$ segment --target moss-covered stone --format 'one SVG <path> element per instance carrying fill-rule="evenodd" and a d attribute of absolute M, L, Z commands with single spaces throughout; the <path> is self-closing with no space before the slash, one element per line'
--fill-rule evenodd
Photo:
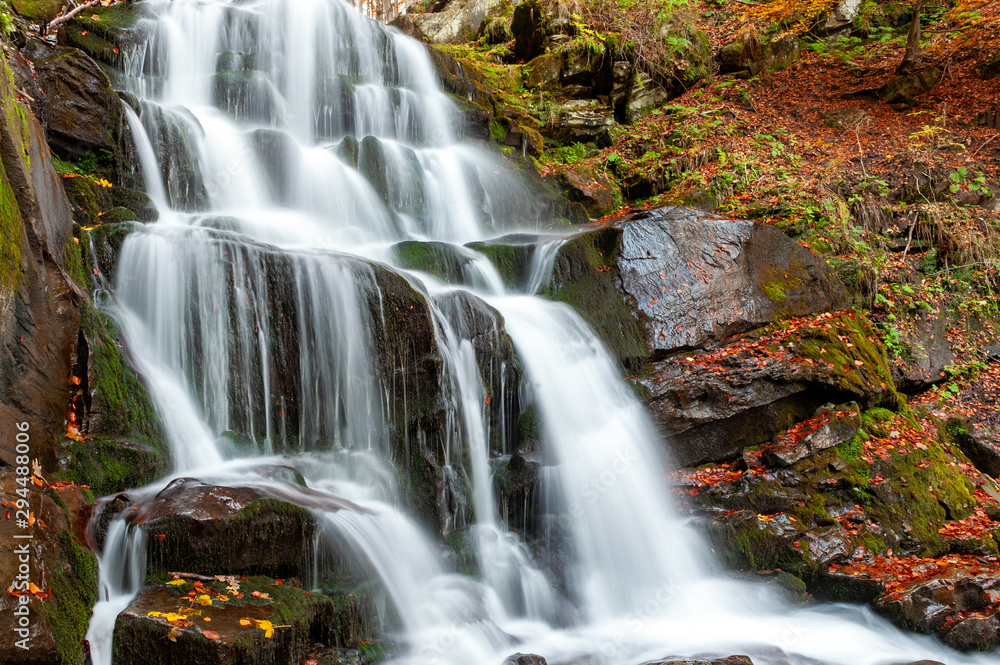
<path fill-rule="evenodd" d="M 22 269 L 22 223 L 21 216 L 17 201 L 0 164 L 0 287 L 14 291 L 19 287 Z"/>
<path fill-rule="evenodd" d="M 163 476 L 171 470 L 170 459 L 160 439 L 149 440 L 139 436 L 132 439 L 119 439 L 98 436 L 84 441 L 64 440 L 60 450 L 62 468 L 55 474 L 57 479 L 88 486 L 99 495 L 109 494 L 130 488 L 143 486 Z"/>
<path fill-rule="evenodd" d="M 67 531 L 61 531 L 56 538 L 56 547 L 48 556 L 49 586 L 52 596 L 46 603 L 46 611 L 52 631 L 63 665 L 74 665 L 84 662 L 83 642 L 90 622 L 92 608 L 97 601 L 98 585 L 98 562 L 95 554 L 82 548 Z"/>
<path fill-rule="evenodd" d="M 443 282 L 460 284 L 465 282 L 465 268 L 470 260 L 459 252 L 450 244 L 438 242 L 405 241 L 395 244 L 392 250 L 399 265 L 404 268 L 426 272 Z"/>
<path fill-rule="evenodd" d="M 539 292 L 540 296 L 565 303 L 573 308 L 591 327 L 625 367 L 638 370 L 649 356 L 636 315 L 626 304 L 619 285 L 616 271 L 611 269 L 618 255 L 622 232 L 619 228 L 609 227 L 572 238 L 561 247 L 555 260 L 551 278 L 547 286 Z"/>
<path fill-rule="evenodd" d="M 266 663 L 294 663 L 313 658 L 331 649 L 357 648 L 360 644 L 373 644 L 377 635 L 379 620 L 369 593 L 362 587 L 332 590 L 332 594 L 307 592 L 293 580 L 276 580 L 262 575 L 221 581 L 216 580 L 196 581 L 187 578 L 178 585 L 154 578 L 116 621 L 114 639 L 114 662 L 164 664 L 196 662 L 208 665 L 262 665 Z M 213 599 L 211 605 L 199 605 L 197 612 L 189 615 L 190 626 L 174 627 L 149 612 L 175 612 L 190 605 L 187 593 L 193 589 Z M 166 639 L 173 627 L 173 638 Z"/>
<path fill-rule="evenodd" d="M 123 56 L 122 50 L 137 41 L 137 25 L 146 10 L 141 3 L 123 3 L 94 7 L 78 15 L 62 27 L 59 32 L 60 42 L 80 49 L 98 61 L 113 66 L 118 66 Z"/>

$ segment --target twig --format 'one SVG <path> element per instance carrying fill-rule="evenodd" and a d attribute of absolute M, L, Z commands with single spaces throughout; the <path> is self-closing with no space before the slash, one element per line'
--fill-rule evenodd
<path fill-rule="evenodd" d="M 974 156 L 979 152 L 987 145 L 999 137 L 1000 137 L 1000 132 L 999 132 L 993 136 L 985 141 L 980 147 L 969 155 L 970 158 Z"/>
<path fill-rule="evenodd" d="M 64 23 L 70 20 L 87 8 L 100 4 L 101 0 L 91 0 L 83 4 L 70 11 L 66 12 L 52 20 L 48 25 L 46 31 L 46 35 L 50 31 L 58 27 Z"/>

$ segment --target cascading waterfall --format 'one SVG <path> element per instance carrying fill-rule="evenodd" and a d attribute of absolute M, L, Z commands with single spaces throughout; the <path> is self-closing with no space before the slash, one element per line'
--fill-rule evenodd
<path fill-rule="evenodd" d="M 126 85 L 141 101 L 141 115 L 127 110 L 148 189 L 161 221 L 130 234 L 123 247 L 111 313 L 117 318 L 164 421 L 177 473 L 211 482 L 254 484 L 312 509 L 319 523 L 318 557 L 327 542 L 343 542 L 380 585 L 395 618 L 400 662 L 449 665 L 498 664 L 513 651 L 540 653 L 552 662 L 638 663 L 671 655 L 750 653 L 758 665 L 813 662 L 862 665 L 935 657 L 950 663 L 988 661 L 952 653 L 930 640 L 902 634 L 866 610 L 839 605 L 789 609 L 764 588 L 711 575 L 706 552 L 671 510 L 659 444 L 640 406 L 621 384 L 607 351 L 568 308 L 526 295 L 508 295 L 487 259 L 460 245 L 535 222 L 523 211 L 530 196 L 524 186 L 488 153 L 455 137 L 457 110 L 440 90 L 423 46 L 362 16 L 340 0 L 148 0 L 143 42 L 124 56 Z M 543 442 L 556 458 L 545 477 L 553 533 L 565 542 L 570 559 L 561 585 L 532 563 L 527 547 L 502 527 L 492 494 L 489 455 L 510 424 L 491 425 L 484 387 L 511 368 L 480 359 L 462 317 L 485 302 L 502 313 L 544 428 Z M 472 526 L 482 574 L 459 575 L 407 511 L 389 459 L 389 437 L 401 437 L 410 456 L 423 433 L 409 431 L 406 409 L 428 399 L 406 388 L 405 376 L 420 371 L 411 345 L 400 344 L 403 373 L 387 371 L 381 348 L 394 340 L 388 293 L 409 283 L 430 304 L 432 334 L 440 356 L 446 495 L 455 483 L 470 482 L 471 510 L 458 505 L 446 517 L 451 527 Z M 112 621 L 139 587 L 143 554 L 142 533 L 117 520 L 110 524 L 101 559 L 103 593 L 88 634 L 96 664 L 109 665 Z M 398 262 L 392 244 L 404 240 L 440 240 L 466 259 L 464 286 L 442 284 L 430 275 L 385 267 Z M 527 293 L 535 293 L 548 273 L 558 241 L 538 242 Z M 309 488 L 286 486 L 254 469 L 276 460 L 301 470 Z"/>

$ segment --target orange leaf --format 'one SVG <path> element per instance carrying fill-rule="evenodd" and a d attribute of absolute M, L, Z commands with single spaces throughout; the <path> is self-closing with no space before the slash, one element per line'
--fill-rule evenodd
<path fill-rule="evenodd" d="M 216 632 L 211 630 L 202 630 L 202 635 L 209 639 L 214 640 L 220 639 L 220 635 Z"/>

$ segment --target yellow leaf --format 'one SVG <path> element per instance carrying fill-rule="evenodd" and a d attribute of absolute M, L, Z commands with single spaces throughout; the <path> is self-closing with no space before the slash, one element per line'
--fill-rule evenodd
<path fill-rule="evenodd" d="M 240 625 L 245 626 L 249 626 L 252 624 L 252 620 L 248 618 L 241 618 L 239 621 Z"/>
<path fill-rule="evenodd" d="M 193 599 L 193 602 L 203 606 L 208 606 L 212 605 L 212 601 L 211 597 L 207 594 L 201 594 Z"/>
<path fill-rule="evenodd" d="M 150 611 L 147 616 L 151 616 L 155 617 L 162 618 L 168 622 L 178 621 L 182 621 L 186 618 L 184 616 L 178 613 L 163 613 L 155 611 Z"/>
<path fill-rule="evenodd" d="M 176 638 L 181 635 L 180 629 L 176 627 L 172 627 L 165 637 L 171 641 L 176 643 Z"/>
<path fill-rule="evenodd" d="M 264 631 L 265 638 L 272 638 L 275 629 L 279 628 L 292 627 L 289 625 L 275 625 L 268 620 L 260 620 L 254 619 L 254 621 L 257 625 L 257 627 Z"/>
<path fill-rule="evenodd" d="M 177 579 L 169 581 L 165 584 L 180 587 L 186 585 L 187 581 L 183 579 Z"/>

